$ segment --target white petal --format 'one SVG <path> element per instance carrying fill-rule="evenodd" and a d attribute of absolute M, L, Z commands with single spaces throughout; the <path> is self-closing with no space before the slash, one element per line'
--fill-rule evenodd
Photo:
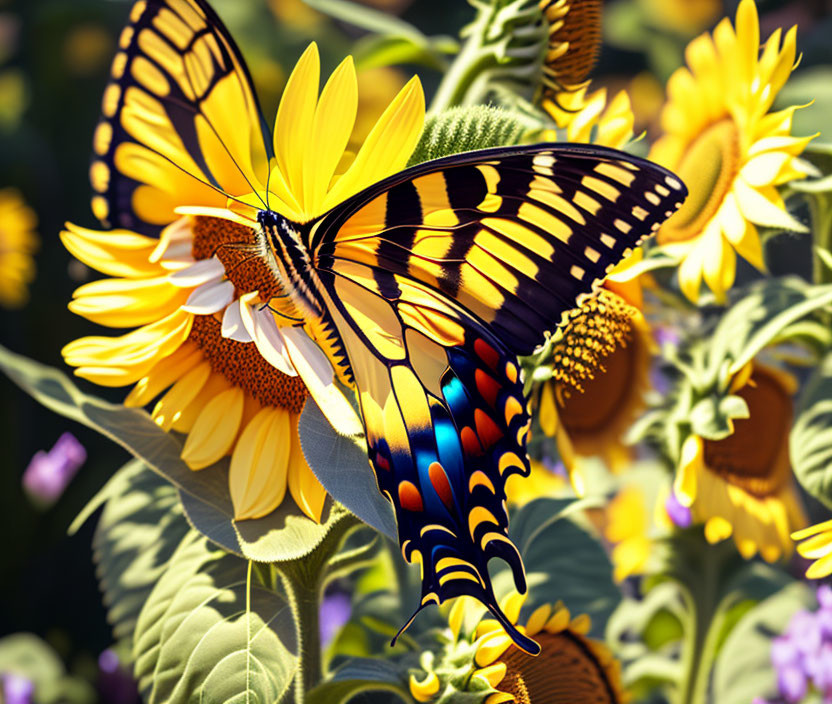
<path fill-rule="evenodd" d="M 245 343 L 253 341 L 253 337 L 248 332 L 243 322 L 241 315 L 241 307 L 245 307 L 245 304 L 240 301 L 233 301 L 226 309 L 223 318 L 221 330 L 222 337 Z"/>
<path fill-rule="evenodd" d="M 323 351 L 299 328 L 284 328 L 283 334 L 287 350 L 294 366 L 317 404 L 335 430 L 343 435 L 352 436 L 361 434 L 363 426 L 354 409 L 334 382 L 334 374 L 331 364 Z"/>
<path fill-rule="evenodd" d="M 229 280 L 204 284 L 195 289 L 190 295 L 186 303 L 182 308 L 188 312 L 200 315 L 208 315 L 222 310 L 234 300 L 234 284 Z"/>
<path fill-rule="evenodd" d="M 174 269 L 178 267 L 172 265 L 183 263 L 187 263 L 191 264 L 196 262 L 192 255 L 192 243 L 189 241 L 173 244 L 166 250 L 164 258 L 159 262 L 162 267 L 166 269 Z"/>
<path fill-rule="evenodd" d="M 253 338 L 258 350 L 267 361 L 280 371 L 289 376 L 297 376 L 297 373 L 287 353 L 283 335 L 274 320 L 272 313 L 267 309 L 261 310 L 248 306 L 253 322 Z"/>
<path fill-rule="evenodd" d="M 209 259 L 201 260 L 186 268 L 169 275 L 168 281 L 175 286 L 186 288 L 195 287 L 213 280 L 218 280 L 223 276 L 225 271 L 222 263 L 216 256 Z"/>
<path fill-rule="evenodd" d="M 190 218 L 186 217 L 182 217 L 165 227 L 160 235 L 159 242 L 149 257 L 149 262 L 156 263 L 162 259 L 173 245 L 178 244 L 187 243 L 190 250 L 193 237 L 191 227 Z"/>

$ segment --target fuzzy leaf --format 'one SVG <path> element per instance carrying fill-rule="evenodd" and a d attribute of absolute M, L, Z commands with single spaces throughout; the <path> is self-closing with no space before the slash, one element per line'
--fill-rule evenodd
<path fill-rule="evenodd" d="M 250 613 L 246 612 L 246 562 L 233 555 L 214 550 L 205 539 L 192 531 L 173 556 L 165 573 L 158 581 L 139 616 L 134 639 L 135 673 L 144 700 L 149 704 L 202 704 L 226 702 L 252 702 L 267 704 L 279 701 L 289 689 L 296 667 L 294 631 L 290 610 L 281 596 L 252 580 Z"/>
<path fill-rule="evenodd" d="M 308 693 L 306 704 L 343 704 L 361 692 L 374 691 L 384 691 L 398 694 L 405 701 L 410 701 L 407 680 L 407 673 L 397 668 L 395 664 L 386 660 L 366 658 L 355 658 L 350 660 L 343 666 L 327 681 Z"/>
<path fill-rule="evenodd" d="M 789 442 L 791 463 L 796 477 L 807 492 L 832 509 L 832 353 L 827 355 L 804 387 L 799 403 Z"/>
<path fill-rule="evenodd" d="M 391 504 L 379 491 L 372 470 L 369 465 L 366 448 L 351 439 L 337 434 L 333 429 L 315 403 L 307 402 L 299 423 L 299 433 L 304 454 L 310 467 L 329 494 L 367 524 L 394 540 L 398 534 Z"/>
<path fill-rule="evenodd" d="M 134 460 L 113 475 L 121 480 L 121 489 L 107 503 L 98 522 L 93 540 L 93 550 L 100 584 L 108 610 L 108 619 L 112 625 L 115 637 L 128 643 L 128 652 L 132 645 L 132 638 L 138 616 L 157 579 L 164 573 L 175 550 L 190 529 L 183 515 L 176 489 L 163 478 Z"/>
<path fill-rule="evenodd" d="M 298 559 L 307 555 L 319 545 L 329 530 L 325 524 L 331 512 L 331 501 L 325 509 L 321 525 L 310 521 L 288 497 L 276 511 L 263 518 L 236 523 L 228 485 L 228 458 L 211 467 L 194 473 L 181 459 L 182 441 L 176 434 L 166 432 L 156 425 L 145 411 L 111 403 L 84 393 L 61 371 L 15 354 L 0 346 L 0 368 L 20 387 L 49 409 L 95 430 L 119 444 L 177 488 L 187 517 L 197 529 L 218 545 L 231 552 L 258 561 L 268 562 Z"/>

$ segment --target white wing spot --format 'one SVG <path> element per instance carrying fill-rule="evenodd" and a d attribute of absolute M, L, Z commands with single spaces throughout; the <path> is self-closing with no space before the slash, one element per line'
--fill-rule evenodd
<path fill-rule="evenodd" d="M 657 193 L 664 197 L 668 196 L 670 192 L 666 187 L 660 184 L 656 184 L 655 189 Z"/>
<path fill-rule="evenodd" d="M 585 270 L 577 265 L 573 265 L 570 270 L 571 275 L 578 280 L 582 280 L 585 274 Z"/>
<path fill-rule="evenodd" d="M 652 192 L 648 191 L 644 193 L 645 199 L 653 205 L 656 206 L 660 205 L 661 200 L 659 196 Z"/>
<path fill-rule="evenodd" d="M 633 216 L 642 221 L 644 221 L 648 215 L 648 211 L 640 206 L 634 206 L 632 210 Z"/>
<path fill-rule="evenodd" d="M 602 243 L 607 247 L 613 249 L 616 243 L 616 239 L 610 235 L 605 233 L 601 233 L 600 238 Z"/>
<path fill-rule="evenodd" d="M 668 176 L 665 181 L 671 188 L 677 190 L 681 190 L 682 186 L 681 182 L 676 179 L 672 177 Z"/>

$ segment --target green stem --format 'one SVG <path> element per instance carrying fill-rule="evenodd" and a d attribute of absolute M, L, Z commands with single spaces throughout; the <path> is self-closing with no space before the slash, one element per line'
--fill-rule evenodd
<path fill-rule="evenodd" d="M 720 548 L 709 545 L 705 549 L 699 566 L 701 570 L 695 587 L 691 589 L 689 584 L 683 591 L 691 618 L 687 629 L 682 664 L 682 675 L 679 704 L 701 704 L 707 701 L 707 694 L 710 675 L 710 668 L 718 641 L 722 619 L 718 617 L 720 610 L 720 579 L 723 562 Z"/>
<path fill-rule="evenodd" d="M 473 36 L 464 46 L 453 62 L 443 78 L 438 88 L 430 107 L 430 113 L 435 114 L 452 107 L 470 103 L 466 96 L 470 88 L 482 71 L 495 63 L 492 55 L 483 52 L 482 48 Z"/>
<path fill-rule="evenodd" d="M 304 704 L 307 694 L 321 681 L 323 674 L 321 646 L 319 632 L 319 612 L 328 565 L 337 553 L 347 535 L 361 524 L 356 517 L 336 504 L 332 509 L 331 527 L 325 538 L 312 553 L 301 559 L 286 562 L 274 563 L 273 567 L 279 576 L 284 595 L 291 610 L 295 627 L 296 649 L 298 666 L 294 682 L 294 704 Z"/>
<path fill-rule="evenodd" d="M 827 193 L 816 193 L 807 198 L 810 209 L 810 220 L 813 224 L 813 230 L 816 239 L 815 243 L 817 247 L 832 252 L 832 200 Z M 824 284 L 832 282 L 832 273 L 816 252 L 813 258 L 813 271 L 815 284 Z"/>

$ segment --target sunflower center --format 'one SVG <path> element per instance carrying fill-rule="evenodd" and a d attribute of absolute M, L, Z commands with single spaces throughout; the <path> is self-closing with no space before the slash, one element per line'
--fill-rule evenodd
<path fill-rule="evenodd" d="M 281 407 L 293 413 L 300 413 L 303 408 L 308 392 L 299 376 L 294 377 L 284 374 L 275 368 L 264 359 L 253 343 L 243 343 L 222 337 L 221 332 L 221 323 L 212 316 L 198 315 L 194 317 L 189 339 L 201 348 L 213 371 L 222 375 L 232 384 L 253 397 L 264 406 Z"/>
<path fill-rule="evenodd" d="M 700 234 L 707 223 L 716 213 L 730 189 L 736 175 L 739 161 L 739 136 L 735 123 L 730 119 L 724 119 L 705 130 L 688 148 L 676 170 L 678 174 L 689 190 L 688 198 L 682 206 L 660 229 L 656 237 L 661 244 L 690 240 Z"/>
<path fill-rule="evenodd" d="M 792 401 L 787 391 L 775 376 L 756 367 L 748 384 L 736 393 L 747 402 L 750 413 L 750 418 L 734 420 L 734 434 L 720 441 L 704 440 L 704 458 L 706 466 L 729 482 L 756 496 L 763 497 L 776 493 L 786 482 L 789 476 L 788 437 L 792 414 Z"/>
<path fill-rule="evenodd" d="M 554 80 L 556 90 L 572 90 L 585 79 L 596 63 L 601 41 L 601 0 L 570 0 L 567 5 L 561 0 L 540 0 L 540 8 L 550 25 L 549 51 L 545 59 L 544 70 L 548 77 Z M 563 53 L 562 44 L 568 44 L 567 50 Z"/>
<path fill-rule="evenodd" d="M 584 391 L 584 382 L 594 379 L 596 370 L 606 370 L 601 361 L 625 346 L 632 335 L 631 319 L 638 312 L 619 296 L 603 288 L 598 295 L 587 300 L 580 308 L 573 312 L 570 322 L 565 326 L 561 339 L 553 348 L 553 380 L 572 387 L 579 392 Z"/>
<path fill-rule="evenodd" d="M 542 648 L 542 653 L 536 657 L 532 657 L 516 648 L 512 648 L 501 660 L 507 665 L 507 673 L 499 685 L 499 690 L 512 694 L 518 704 L 616 704 L 619 700 L 616 686 L 611 682 L 605 669 L 584 639 L 565 631 L 557 634 L 543 633 L 535 636 Z"/>
<path fill-rule="evenodd" d="M 195 216 L 192 221 L 192 231 L 193 235 L 192 252 L 195 259 L 205 259 L 216 255 L 224 265 L 227 277 L 235 286 L 237 295 L 258 291 L 261 300 L 267 301 L 281 294 L 281 289 L 264 258 L 259 253 L 254 230 L 237 223 L 220 218 L 204 216 Z"/>

